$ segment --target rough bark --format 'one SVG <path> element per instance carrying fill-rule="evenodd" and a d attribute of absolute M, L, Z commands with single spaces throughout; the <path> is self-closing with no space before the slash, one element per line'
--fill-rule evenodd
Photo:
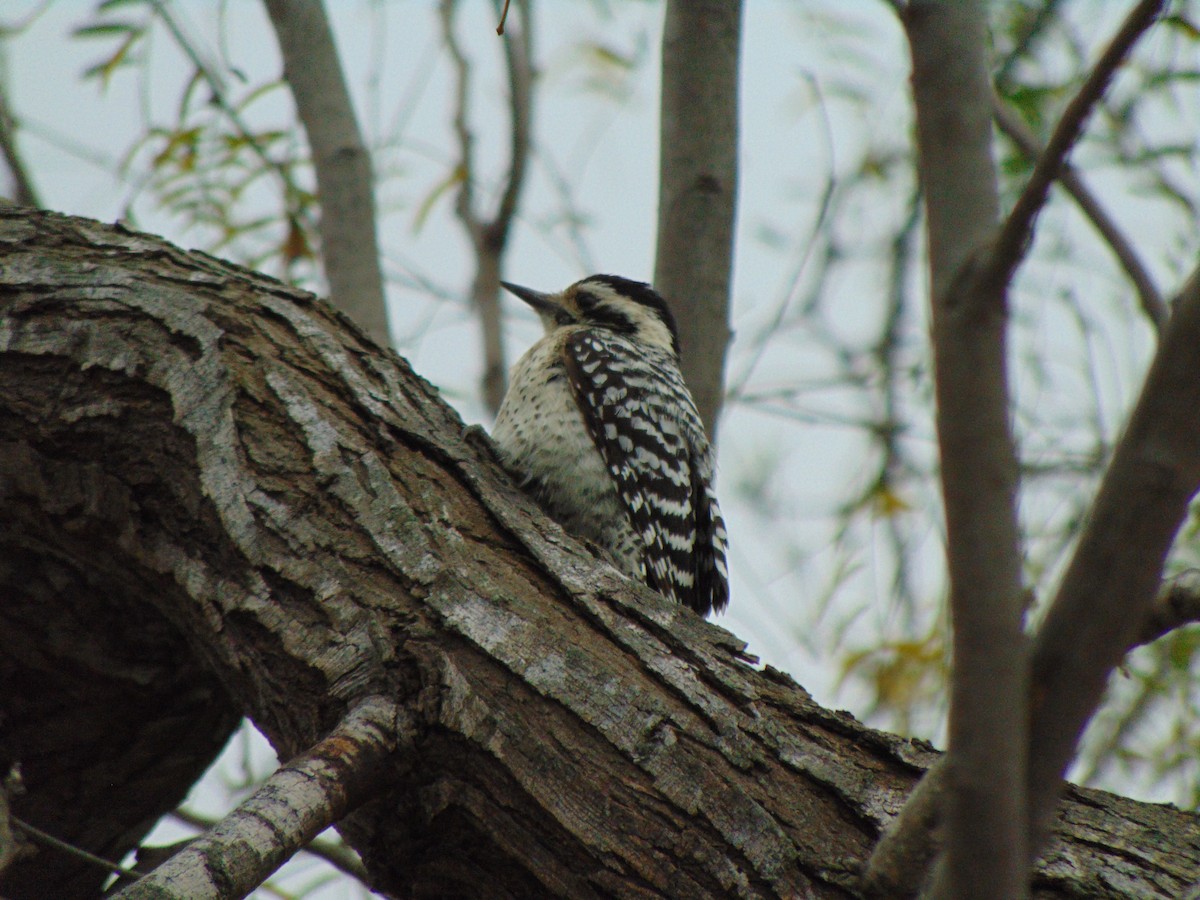
<path fill-rule="evenodd" d="M 847 715 L 823 710 L 783 674 L 747 665 L 740 641 L 599 564 L 515 491 L 430 387 L 324 303 L 272 280 L 119 228 L 42 213 L 0 210 L 0 625 L 1 764 L 39 752 L 40 768 L 26 765 L 26 795 L 14 798 L 13 814 L 61 836 L 75 818 L 87 824 L 84 846 L 116 857 L 137 842 L 155 813 L 175 803 L 219 746 L 235 711 L 247 713 L 287 760 L 317 745 L 367 697 L 390 697 L 405 710 L 405 738 L 381 765 L 382 787 L 341 825 L 380 890 L 399 896 L 855 897 L 858 868 L 934 753 L 926 746 L 865 728 Z M 1072 792 L 1035 883 L 1035 896 L 1175 897 L 1200 877 L 1200 820 L 1184 812 L 1093 792 Z M 95 895 L 96 884 L 68 888 L 35 859 L 17 862 L 2 891 L 10 897 Z M 51 678 L 87 663 L 120 686 L 98 698 L 45 688 Z M 129 722 L 130 747 L 89 757 L 77 734 L 104 735 L 113 721 Z M 112 790 L 103 772 L 119 763 L 143 778 L 134 788 Z M 80 752 L 59 765 L 43 747 L 65 741 Z"/>

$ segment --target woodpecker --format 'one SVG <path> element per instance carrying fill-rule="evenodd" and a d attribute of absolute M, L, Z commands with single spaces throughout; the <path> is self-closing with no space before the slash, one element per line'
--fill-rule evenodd
<path fill-rule="evenodd" d="M 508 389 L 492 432 L 502 461 L 528 492 L 567 530 L 606 551 L 624 572 L 703 615 L 722 611 L 728 603 L 725 526 L 714 491 L 714 453 L 680 369 L 677 324 L 663 297 L 647 284 L 611 275 L 592 275 L 553 295 L 505 282 L 502 286 L 536 310 L 547 331 L 512 368 Z"/>

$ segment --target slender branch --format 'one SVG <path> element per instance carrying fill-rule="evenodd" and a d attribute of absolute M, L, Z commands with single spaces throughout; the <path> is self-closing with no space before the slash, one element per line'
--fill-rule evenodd
<path fill-rule="evenodd" d="M 1106 241 L 1137 291 L 1142 309 L 1160 335 L 1169 317 L 1169 310 L 1148 269 L 1142 261 L 1135 248 L 1071 164 L 1064 161 L 1057 178 Z M 997 95 L 993 95 L 993 111 L 996 122 L 1000 129 L 1028 159 L 1038 159 L 1045 151 L 1037 137 L 1019 116 Z"/>
<path fill-rule="evenodd" d="M 1012 49 L 1005 55 L 995 75 L 995 82 L 1002 85 L 1006 82 L 1013 67 L 1029 53 L 1036 42 L 1043 36 L 1050 25 L 1058 20 L 1059 7 L 1063 0 L 1043 0 L 1018 36 Z"/>
<path fill-rule="evenodd" d="M 1189 503 L 1200 486 L 1200 422 L 1193 411 L 1200 408 L 1200 270 L 1198 266 L 1172 305 L 1174 310 L 1124 434 L 1118 443 L 1063 581 L 1034 640 L 1030 750 L 1030 850 L 1036 852 L 1051 824 L 1061 782 L 1084 727 L 1101 700 L 1112 669 L 1145 632 L 1160 585 L 1165 557 L 1186 517 Z"/>
<path fill-rule="evenodd" d="M 454 113 L 453 126 L 459 147 L 459 159 L 455 175 L 458 185 L 455 203 L 456 211 L 473 244 L 478 244 L 480 225 L 474 211 L 474 182 L 470 175 L 473 169 L 473 156 L 474 138 L 467 119 L 470 75 L 470 66 L 457 39 L 454 29 L 454 17 L 457 7 L 457 0 L 441 0 L 439 7 L 444 43 L 451 60 L 455 74 Z"/>
<path fill-rule="evenodd" d="M 123 876 L 141 877 L 143 873 L 134 868 L 126 868 L 117 863 L 94 854 L 60 839 L 10 814 L 9 818 L 16 829 L 26 834 L 31 841 L 70 855 L 115 874 Z"/>
<path fill-rule="evenodd" d="M 532 107 L 533 59 L 531 44 L 531 12 L 528 0 L 518 0 L 521 27 L 506 31 L 505 56 L 509 84 L 511 125 L 509 170 L 495 214 L 489 219 L 478 210 L 475 197 L 474 140 L 468 123 L 469 63 L 456 38 L 453 26 L 457 0 L 442 0 L 439 7 L 445 43 L 456 73 L 454 129 L 459 145 L 460 159 L 455 175 L 458 182 L 455 211 L 472 243 L 476 259 L 476 270 L 472 286 L 472 302 L 480 317 L 483 338 L 484 368 L 481 387 L 486 405 L 494 414 L 504 397 L 506 371 L 499 292 L 502 260 L 526 175 L 530 150 Z"/>
<path fill-rule="evenodd" d="M 383 279 L 380 267 L 370 155 L 362 138 L 322 0 L 265 0 L 279 42 L 286 77 L 310 143 L 321 206 L 320 228 L 323 260 L 333 302 L 383 347 L 390 344 Z"/>
<path fill-rule="evenodd" d="M 1141 0 L 1128 16 L 1076 94 L 1068 104 L 1039 159 L 1029 180 L 1005 222 L 993 249 L 991 264 L 1000 280 L 1007 281 L 1023 257 L 1031 238 L 1035 219 L 1045 204 L 1050 186 L 1057 177 L 1069 153 L 1081 134 L 1087 119 L 1106 91 L 1113 76 L 1135 43 L 1156 19 L 1165 4 L 1165 0 Z"/>
<path fill-rule="evenodd" d="M 218 72 L 201 54 L 162 0 L 148 0 L 178 46 L 192 64 L 211 92 L 211 101 L 232 124 L 239 138 L 245 142 L 268 170 L 274 173 L 280 181 L 286 195 L 290 197 L 296 189 L 286 168 L 270 156 L 257 136 L 249 127 L 235 106 L 229 102 L 225 83 Z"/>
<path fill-rule="evenodd" d="M 376 696 L 364 698 L 325 739 L 272 774 L 255 793 L 222 820 L 144 878 L 117 894 L 123 900 L 162 900 L 166 898 L 201 900 L 247 895 L 318 834 L 360 805 L 389 773 L 385 762 L 400 742 L 412 740 L 412 725 L 394 700 Z"/>
<path fill-rule="evenodd" d="M 493 242 L 503 245 L 507 238 L 525 179 L 528 165 L 531 132 L 533 63 L 529 36 L 530 8 L 529 0 L 517 0 L 522 26 L 505 41 L 505 56 L 510 92 L 511 127 L 510 132 L 510 163 L 509 172 L 497 211 L 488 229 Z"/>
<path fill-rule="evenodd" d="M 38 207 L 42 205 L 27 168 L 17 146 L 16 133 L 17 127 L 6 94 L 5 86 L 0 85 L 0 153 L 3 157 L 13 183 L 13 199 L 18 205 Z"/>
<path fill-rule="evenodd" d="M 1049 185 L 1057 175 L 1086 118 L 1128 50 L 1157 14 L 1162 3 L 1142 2 L 1128 18 L 1065 113 L 1034 170 L 1034 174 L 988 255 L 974 275 L 959 266 L 941 268 L 942 287 L 939 288 L 939 269 L 936 260 L 942 240 L 954 240 L 954 235 L 940 233 L 962 227 L 962 219 L 949 218 L 939 226 L 934 211 L 958 200 L 952 193 L 947 200 L 945 185 L 951 184 L 941 164 L 928 159 L 922 145 L 922 171 L 929 194 L 931 256 L 933 260 L 934 298 L 944 297 L 943 290 L 955 295 L 954 287 L 984 288 L 984 299 L 991 295 L 992 314 L 1003 313 L 1005 287 L 1027 244 L 1037 212 L 1045 200 Z M 1036 855 L 1049 820 L 1063 769 L 1073 750 L 1079 731 L 1099 698 L 1105 677 L 1121 651 L 1131 643 L 1132 634 L 1123 641 L 1100 641 L 1102 646 L 1119 645 L 1108 659 L 1088 673 L 1083 685 L 1072 685 L 1064 701 L 1046 682 L 1058 670 L 1074 673 L 1087 666 L 1071 658 L 1071 653 L 1093 655 L 1093 641 L 1085 639 L 1075 630 L 1080 620 L 1089 623 L 1090 629 L 1102 631 L 1113 628 L 1112 621 L 1093 622 L 1094 610 L 1076 608 L 1056 602 L 1054 606 L 1059 610 L 1053 630 L 1047 632 L 1045 625 L 1038 637 L 1031 673 L 1042 673 L 1032 694 L 1041 706 L 1035 704 L 1031 717 L 1027 771 L 1029 826 L 1022 842 L 1030 859 Z M 936 113 L 936 105 L 921 102 L 921 85 L 923 74 L 919 68 L 916 29 L 932 11 L 932 4 L 910 4 L 905 21 L 914 50 L 914 88 L 917 98 L 919 137 L 926 126 L 922 122 L 922 113 Z M 944 780 L 948 792 L 951 817 L 956 805 L 965 811 L 970 805 L 961 803 L 962 786 L 955 768 L 953 721 L 952 717 L 951 757 L 928 774 L 926 778 Z M 970 873 L 956 873 L 952 853 L 950 867 L 940 867 L 936 875 L 935 896 L 951 892 L 963 884 L 958 875 L 969 877 Z M 1103 544 L 1099 555 L 1087 560 L 1093 567 L 1079 566 L 1078 572 L 1108 572 L 1112 561 L 1101 558 L 1102 553 L 1121 553 L 1110 540 Z M 902 824 L 877 849 L 875 854 L 882 862 L 907 834 Z M 964 831 L 978 830 L 976 823 L 951 819 L 947 822 L 947 836 L 952 843 L 959 840 Z M 956 419 L 944 406 L 942 400 L 943 370 L 938 360 L 939 423 Z M 1137 600 L 1136 573 L 1119 586 L 1126 600 Z M 1152 552 L 1140 562 L 1141 568 L 1156 569 L 1155 580 L 1161 571 L 1161 560 Z M 936 71 L 938 64 L 948 68 L 955 62 L 932 54 L 924 61 Z M 1137 542 L 1143 554 L 1147 546 L 1157 548 L 1163 535 L 1152 533 L 1147 540 Z M 979 469 L 975 474 L 977 485 L 988 486 L 995 478 L 985 469 Z M 958 618 L 956 614 L 956 670 L 963 665 Z M 1164 525 L 1161 513 L 1154 523 L 1145 523 L 1145 531 L 1167 528 L 1173 536 L 1175 526 Z M 947 343 L 938 338 L 938 305 L 935 301 L 935 341 L 939 354 Z M 957 312 L 957 318 L 979 316 L 982 311 L 968 307 Z M 1091 599 L 1087 591 L 1076 588 L 1073 593 L 1078 603 L 1086 603 Z M 955 566 L 953 555 L 956 543 L 951 532 L 951 570 L 953 603 Z M 1130 522 L 1117 517 L 1119 524 L 1128 527 L 1118 530 L 1124 539 L 1129 539 Z M 1200 404 L 1199 398 L 1177 405 L 1175 409 L 1193 409 Z M 950 505 L 950 493 L 946 490 L 948 524 L 952 533 L 953 512 Z M 1071 679 L 1062 674 L 1055 676 L 1056 685 Z M 1126 472 L 1126 477 L 1138 485 L 1138 476 Z M 873 860 L 867 871 L 883 869 Z M 1153 482 L 1147 473 L 1141 476 L 1143 484 Z M 950 134 L 958 123 L 948 122 L 946 128 Z M 909 868 L 919 871 L 925 868 L 919 862 Z M 944 455 L 948 449 L 944 437 L 941 442 Z M 1093 583 L 1085 586 L 1094 592 L 1099 586 Z M 1065 705 L 1072 713 L 1064 716 L 1061 709 Z M 984 246 L 983 242 L 976 242 L 976 254 Z M 1167 329 L 1177 333 L 1187 325 Z M 992 731 L 993 735 L 1007 735 L 1007 731 Z M 948 478 L 943 459 L 943 482 Z M 1062 656 L 1071 664 L 1059 665 Z M 1164 357 L 1165 341 L 1158 358 Z M 962 115 L 962 106 L 956 106 L 957 114 Z M 1104 511 L 1117 516 L 1117 509 Z M 1169 524 L 1173 517 L 1169 513 L 1165 518 Z M 1115 584 L 1105 584 L 1103 588 L 1112 589 Z M 965 608 L 959 601 L 954 609 Z M 1169 499 L 1179 503 L 1176 495 Z M 972 439 L 968 432 L 963 439 Z M 1012 836 L 1005 832 L 1005 841 Z"/>

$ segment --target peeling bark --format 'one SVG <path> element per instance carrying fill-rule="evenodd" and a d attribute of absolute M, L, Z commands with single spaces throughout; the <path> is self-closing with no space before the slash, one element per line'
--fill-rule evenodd
<path fill-rule="evenodd" d="M 748 665 L 741 641 L 598 563 L 514 489 L 432 388 L 323 302 L 251 272 L 117 228 L 40 212 L 0 210 L 0 740 L 0 770 L 20 759 L 28 793 L 13 799 L 13 814 L 108 857 L 122 855 L 188 789 L 240 713 L 248 714 L 287 760 L 320 743 L 364 697 L 390 697 L 403 708 L 410 732 L 387 761 L 386 785 L 340 825 L 380 890 L 399 896 L 856 897 L 859 867 L 935 753 L 925 745 L 867 729 L 845 714 L 823 710 L 784 674 Z M 1034 896 L 1173 897 L 1200 877 L 1200 821 L 1188 813 L 1093 792 L 1073 792 L 1061 811 L 1059 836 L 1038 871 Z M 16 862 L 2 890 L 7 897 L 95 896 L 99 883 L 66 882 L 40 856 Z"/>

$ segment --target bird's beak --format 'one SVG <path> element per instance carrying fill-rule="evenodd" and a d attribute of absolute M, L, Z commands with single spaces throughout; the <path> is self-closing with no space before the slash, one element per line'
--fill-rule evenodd
<path fill-rule="evenodd" d="M 507 290 L 528 304 L 539 313 L 549 313 L 557 307 L 553 300 L 551 295 L 525 287 L 501 281 L 501 285 Z"/>

